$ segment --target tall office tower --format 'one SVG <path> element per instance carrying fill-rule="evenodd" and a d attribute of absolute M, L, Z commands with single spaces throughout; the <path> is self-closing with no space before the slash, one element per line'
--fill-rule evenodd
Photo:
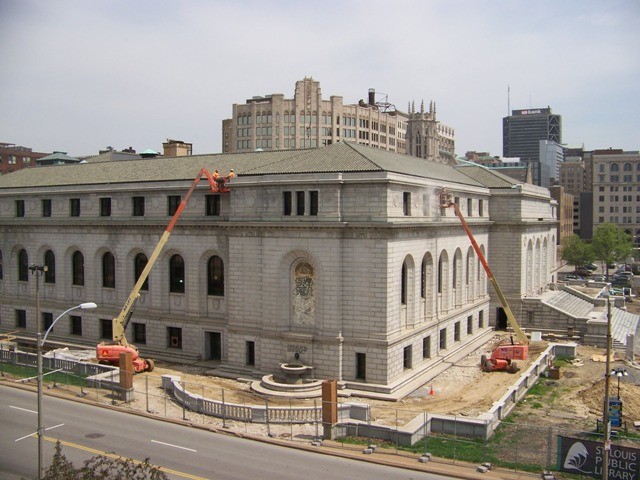
<path fill-rule="evenodd" d="M 257 150 L 285 150 L 322 147 L 338 142 L 352 142 L 398 153 L 411 155 L 448 164 L 454 158 L 455 130 L 438 122 L 436 118 L 435 105 L 432 101 L 429 111 L 424 111 L 424 103 L 418 113 L 411 106 L 409 112 L 403 112 L 387 101 L 386 95 L 379 94 L 373 89 L 369 89 L 367 100 L 362 99 L 356 104 L 345 104 L 342 97 L 333 95 L 328 99 L 323 99 L 319 82 L 307 77 L 296 82 L 294 98 L 286 99 L 282 93 L 252 97 L 243 104 L 233 104 L 233 117 L 222 121 L 223 153 L 250 152 Z"/>
<path fill-rule="evenodd" d="M 558 181 L 556 169 L 551 163 L 558 161 L 557 153 L 561 148 L 561 116 L 552 114 L 551 108 L 540 108 L 536 109 L 513 110 L 512 115 L 503 118 L 503 157 L 519 157 L 522 164 L 531 164 L 534 183 L 541 186 L 548 186 L 553 178 Z M 549 154 L 550 149 L 554 152 Z M 545 144 L 540 141 L 547 141 Z"/>

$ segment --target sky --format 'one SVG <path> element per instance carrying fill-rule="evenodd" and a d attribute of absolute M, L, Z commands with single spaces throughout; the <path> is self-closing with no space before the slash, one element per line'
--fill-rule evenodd
<path fill-rule="evenodd" d="M 289 0 L 0 0 L 0 142 L 13 143 L 41 152 L 64 151 L 73 156 L 91 155 L 106 147 L 160 150 L 168 137 L 193 144 L 193 154 L 221 153 L 222 120 L 231 117 L 233 103 L 241 104 L 253 96 L 277 93 L 293 99 L 295 82 L 309 76 L 320 83 L 323 100 L 337 94 L 348 105 L 367 98 L 369 88 L 404 112 L 410 103 L 436 102 L 438 121 L 455 129 L 457 156 L 473 150 L 502 156 L 502 119 L 511 109 L 550 108 L 562 117 L 562 142 L 570 147 L 640 149 L 640 0 L 327 0 L 323 1 Z"/>

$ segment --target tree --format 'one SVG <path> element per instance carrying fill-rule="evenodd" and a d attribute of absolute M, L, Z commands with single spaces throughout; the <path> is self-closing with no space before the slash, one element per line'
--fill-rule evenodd
<path fill-rule="evenodd" d="M 582 240 L 577 235 L 573 235 L 565 240 L 562 246 L 562 251 L 561 255 L 563 260 L 569 264 L 574 266 L 583 265 L 592 262 L 596 257 L 594 252 L 591 246 Z"/>
<path fill-rule="evenodd" d="M 44 480 L 114 480 L 118 479 L 145 480 L 168 480 L 167 476 L 159 468 L 149 464 L 149 459 L 139 462 L 129 459 L 100 455 L 87 460 L 82 468 L 75 468 L 71 462 L 64 456 L 60 442 L 58 441 L 55 448 L 55 452 L 52 464 L 45 472 Z"/>
<path fill-rule="evenodd" d="M 592 240 L 592 245 L 596 258 L 606 264 L 606 273 L 608 279 L 609 271 L 609 265 L 615 262 L 625 262 L 628 257 L 630 257 L 633 251 L 633 243 L 630 235 L 615 225 L 610 223 L 602 223 L 596 230 Z"/>

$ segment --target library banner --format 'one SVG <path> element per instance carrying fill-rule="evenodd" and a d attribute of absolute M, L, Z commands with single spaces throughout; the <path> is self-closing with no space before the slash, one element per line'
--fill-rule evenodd
<path fill-rule="evenodd" d="M 603 443 L 568 437 L 558 436 L 558 471 L 575 474 L 590 476 L 596 478 L 602 478 L 603 470 L 603 459 L 604 447 Z M 640 464 L 640 449 L 609 444 L 609 458 L 608 479 L 613 480 L 640 480 L 639 470 Z"/>

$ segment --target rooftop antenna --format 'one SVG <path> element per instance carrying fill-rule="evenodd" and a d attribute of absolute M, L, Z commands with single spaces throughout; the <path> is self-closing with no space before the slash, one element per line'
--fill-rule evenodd
<path fill-rule="evenodd" d="M 508 94 L 507 98 L 508 102 L 508 109 L 507 116 L 509 116 L 511 115 L 510 98 L 510 85 L 508 85 Z"/>

